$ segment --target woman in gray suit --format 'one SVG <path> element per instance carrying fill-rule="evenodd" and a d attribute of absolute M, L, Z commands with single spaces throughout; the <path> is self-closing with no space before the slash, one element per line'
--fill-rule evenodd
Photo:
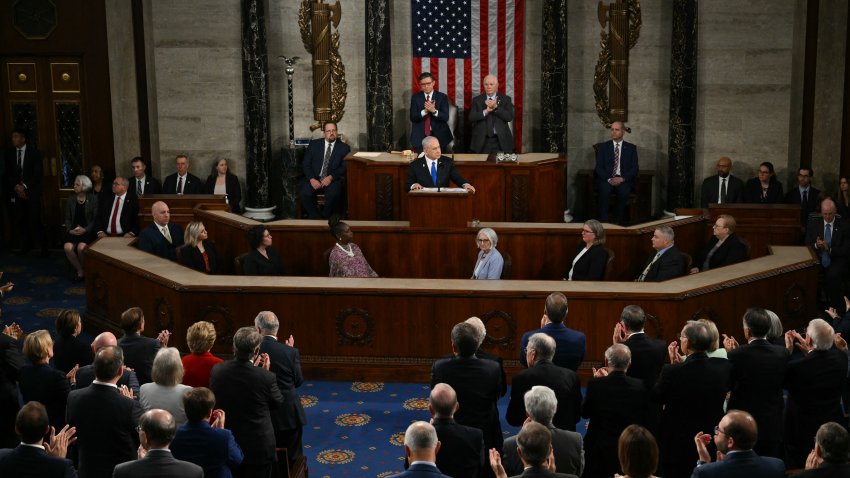
<path fill-rule="evenodd" d="M 73 192 L 66 201 L 65 205 L 64 222 L 66 229 L 66 233 L 64 241 L 64 251 L 69 261 L 76 270 L 75 280 L 81 281 L 84 275 L 83 266 L 83 252 L 93 237 L 92 233 L 97 213 L 97 201 L 92 192 L 92 182 L 86 175 L 80 175 L 75 178 Z"/>
<path fill-rule="evenodd" d="M 471 279 L 500 279 L 504 265 L 504 261 L 502 256 L 496 248 L 498 241 L 497 235 L 493 229 L 489 228 L 484 228 L 478 231 L 476 242 L 479 252 Z"/>

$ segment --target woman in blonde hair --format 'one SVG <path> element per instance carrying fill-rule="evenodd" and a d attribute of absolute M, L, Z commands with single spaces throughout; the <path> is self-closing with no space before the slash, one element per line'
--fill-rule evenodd
<path fill-rule="evenodd" d="M 223 360 L 213 355 L 210 351 L 216 340 L 216 332 L 212 323 L 205 321 L 199 321 L 190 326 L 187 332 L 187 343 L 191 353 L 182 358 L 184 371 L 183 384 L 195 387 L 208 387 L 212 368 Z"/>
<path fill-rule="evenodd" d="M 219 271 L 219 264 L 216 250 L 212 242 L 208 240 L 208 234 L 206 229 L 202 222 L 198 221 L 193 221 L 188 224 L 184 233 L 184 239 L 185 247 L 182 251 L 181 258 L 181 262 L 185 265 L 199 271 L 209 274 L 217 274 Z"/>
<path fill-rule="evenodd" d="M 65 423 L 65 411 L 68 395 L 70 391 L 70 384 L 66 374 L 50 365 L 49 361 L 53 356 L 53 342 L 49 332 L 45 330 L 38 330 L 28 335 L 24 341 L 23 352 L 31 364 L 21 368 L 18 381 L 22 397 L 24 402 L 37 401 L 43 404 L 47 410 L 50 424 L 57 430 L 61 430 Z"/>

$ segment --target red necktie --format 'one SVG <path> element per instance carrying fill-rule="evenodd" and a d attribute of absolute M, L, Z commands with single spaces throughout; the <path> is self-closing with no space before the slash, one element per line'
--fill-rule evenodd
<path fill-rule="evenodd" d="M 425 136 L 430 136 L 431 134 L 431 114 L 426 110 L 425 126 L 424 127 Z M 426 102 L 430 101 L 429 95 L 426 95 Z"/>
<path fill-rule="evenodd" d="M 110 223 L 110 229 L 109 234 L 113 235 L 117 234 L 117 221 L 120 204 L 120 197 L 116 196 Z"/>

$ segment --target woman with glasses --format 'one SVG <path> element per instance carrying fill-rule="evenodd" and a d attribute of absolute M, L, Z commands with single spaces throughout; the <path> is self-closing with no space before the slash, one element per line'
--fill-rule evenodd
<path fill-rule="evenodd" d="M 281 276 L 285 275 L 285 269 L 280 256 L 276 250 L 271 247 L 272 243 L 272 236 L 266 226 L 259 225 L 252 228 L 248 231 L 248 239 L 251 250 L 245 258 L 243 267 L 244 275 L 253 276 Z"/>
<path fill-rule="evenodd" d="M 716 219 L 713 227 L 713 237 L 697 257 L 690 272 L 691 274 L 740 262 L 748 259 L 746 245 L 734 234 L 736 222 L 732 216 L 723 214 Z"/>
<path fill-rule="evenodd" d="M 572 265 L 565 278 L 567 280 L 576 281 L 580 280 L 584 281 L 603 280 L 608 259 L 608 255 L 604 245 L 606 238 L 603 224 L 596 220 L 589 220 L 583 224 L 581 234 L 582 243 L 579 247 L 576 255 L 572 262 Z"/>
<path fill-rule="evenodd" d="M 471 279 L 500 279 L 504 265 L 504 260 L 501 254 L 496 248 L 498 241 L 497 235 L 493 229 L 489 228 L 483 228 L 478 232 L 476 241 L 479 251 Z"/>
<path fill-rule="evenodd" d="M 749 179 L 745 185 L 744 196 L 744 203 L 750 203 L 778 204 L 784 202 L 784 196 L 782 184 L 775 178 L 774 165 L 770 162 L 762 162 L 758 168 L 757 177 Z"/>

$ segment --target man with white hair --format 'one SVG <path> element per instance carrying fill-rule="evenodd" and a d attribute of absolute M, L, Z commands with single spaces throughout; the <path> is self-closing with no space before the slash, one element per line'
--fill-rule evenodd
<path fill-rule="evenodd" d="M 441 473 L 435 464 L 440 445 L 435 428 L 429 423 L 422 421 L 418 421 L 411 424 L 405 432 L 404 441 L 404 448 L 410 467 L 407 471 L 392 476 L 396 478 L 452 478 Z"/>
<path fill-rule="evenodd" d="M 483 80 L 484 93 L 473 98 L 469 118 L 472 128 L 470 147 L 470 151 L 474 153 L 484 153 L 488 154 L 501 152 L 514 153 L 514 139 L 508 124 L 514 120 L 514 108 L 510 96 L 498 92 L 499 83 L 495 75 L 489 74 Z"/>
<path fill-rule="evenodd" d="M 491 360 L 498 362 L 501 376 L 501 388 L 500 397 L 505 395 L 507 391 L 507 379 L 503 364 L 503 359 L 496 355 L 486 352 L 483 347 L 483 343 L 486 337 L 486 328 L 483 322 L 480 318 L 474 316 L 464 321 L 470 324 L 475 328 L 476 336 L 478 343 L 478 348 L 475 354 L 477 358 Z"/>
<path fill-rule="evenodd" d="M 821 217 L 813 217 L 807 222 L 804 244 L 813 248 L 820 261 L 821 268 L 824 275 L 823 290 L 827 297 L 830 306 L 838 310 L 844 310 L 843 291 L 843 278 L 848 268 L 848 256 L 850 256 L 850 239 L 845 238 L 845 220 L 836 216 L 837 208 L 835 203 L 832 199 L 828 198 L 821 203 Z"/>
<path fill-rule="evenodd" d="M 844 426 L 834 422 L 829 422 L 820 427 L 815 437 L 815 444 L 813 449 L 810 453 L 806 463 L 806 471 L 793 475 L 792 478 L 836 478 L 850 476 L 850 436 Z"/>

